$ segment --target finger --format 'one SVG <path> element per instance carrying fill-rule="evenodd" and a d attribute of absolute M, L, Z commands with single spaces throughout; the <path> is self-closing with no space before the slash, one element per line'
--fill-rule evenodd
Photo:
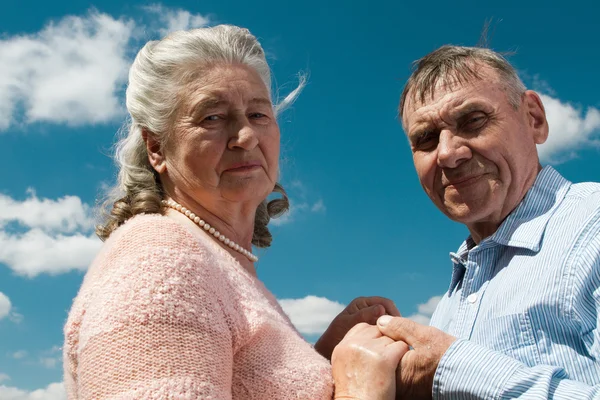
<path fill-rule="evenodd" d="M 423 330 L 429 328 L 406 318 L 398 317 L 392 317 L 384 315 L 378 319 L 377 326 L 381 332 L 383 334 L 397 341 L 404 341 L 411 347 L 416 348 L 420 346 L 419 339 L 422 335 Z"/>
<path fill-rule="evenodd" d="M 385 309 L 381 304 L 377 304 L 366 308 L 364 308 L 356 312 L 352 317 L 355 323 L 364 322 L 369 323 L 367 324 L 375 325 L 379 317 L 385 314 Z"/>
<path fill-rule="evenodd" d="M 394 358 L 394 361 L 399 364 L 402 359 L 410 350 L 409 345 L 406 343 L 402 341 L 397 341 L 388 345 L 387 347 L 390 351 Z"/>
<path fill-rule="evenodd" d="M 372 305 L 381 304 L 385 308 L 385 312 L 390 315 L 395 316 L 401 316 L 401 315 L 394 302 L 387 298 L 376 296 L 373 296 L 364 298 L 365 303 L 370 306 Z"/>
<path fill-rule="evenodd" d="M 360 334 L 367 329 L 372 328 L 373 326 L 366 323 L 359 323 L 355 325 L 346 333 L 346 334 L 344 338 L 349 338 Z"/>

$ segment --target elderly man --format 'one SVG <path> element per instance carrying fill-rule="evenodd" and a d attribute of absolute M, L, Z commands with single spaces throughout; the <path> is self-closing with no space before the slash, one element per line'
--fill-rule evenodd
<path fill-rule="evenodd" d="M 413 348 L 401 360 L 397 373 L 398 398 L 479 399 L 533 398 L 538 399 L 577 399 L 600 398 L 600 332 L 598 328 L 600 304 L 600 183 L 572 184 L 552 168 L 540 166 L 536 145 L 544 143 L 548 135 L 548 125 L 543 104 L 536 93 L 526 89 L 513 68 L 502 56 L 488 49 L 444 46 L 419 61 L 402 94 L 400 116 L 409 140 L 417 173 L 424 190 L 437 207 L 452 220 L 465 224 L 471 234 L 456 252 L 449 254 L 453 264 L 451 283 L 432 318 L 430 328 L 403 318 L 381 317 L 377 324 L 384 335 L 407 342 Z"/>

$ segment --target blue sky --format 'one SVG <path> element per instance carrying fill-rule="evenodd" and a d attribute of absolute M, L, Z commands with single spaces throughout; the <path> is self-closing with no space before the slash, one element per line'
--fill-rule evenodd
<path fill-rule="evenodd" d="M 598 72 L 600 61 L 596 18 L 599 6 L 590 0 L 552 6 L 546 1 L 505 1 L 488 3 L 461 1 L 397 2 L 305 1 L 300 4 L 270 1 L 166 2 L 147 7 L 142 3 L 114 1 L 87 2 L 22 0 L 2 3 L 0 15 L 0 132 L 4 163 L 0 171 L 0 399 L 63 399 L 61 352 L 63 324 L 86 268 L 100 244 L 91 231 L 94 202 L 115 177 L 109 149 L 123 118 L 123 89 L 129 62 L 142 43 L 172 28 L 227 23 L 248 27 L 261 41 L 269 55 L 277 88 L 283 94 L 294 88 L 298 71 L 310 72 L 309 84 L 293 108 L 282 115 L 282 181 L 292 198 L 292 213 L 274 227 L 273 248 L 259 251 L 258 275 L 281 301 L 300 330 L 312 341 L 345 304 L 360 295 L 381 295 L 393 299 L 403 314 L 426 322 L 438 296 L 446 290 L 452 268 L 447 253 L 456 249 L 467 234 L 465 228 L 446 219 L 427 199 L 416 178 L 408 145 L 396 116 L 398 99 L 412 61 L 445 43 L 476 45 L 485 19 L 494 18 L 491 48 L 517 52 L 511 58 L 528 86 L 542 93 L 551 126 L 550 141 L 540 149 L 544 159 L 573 181 L 600 180 L 600 108 Z"/>

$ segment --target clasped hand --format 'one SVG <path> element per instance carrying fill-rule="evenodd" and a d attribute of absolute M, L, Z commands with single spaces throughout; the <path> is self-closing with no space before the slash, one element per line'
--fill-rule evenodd
<path fill-rule="evenodd" d="M 334 350 L 332 357 L 333 376 L 336 383 L 335 399 L 375 400 L 400 399 L 431 399 L 434 376 L 441 358 L 456 338 L 438 329 L 420 324 L 405 318 L 386 315 L 379 318 L 376 325 L 362 323 L 353 327 Z"/>

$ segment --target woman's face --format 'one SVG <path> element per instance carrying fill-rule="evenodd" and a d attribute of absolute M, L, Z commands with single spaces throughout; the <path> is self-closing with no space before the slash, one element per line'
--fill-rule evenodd
<path fill-rule="evenodd" d="M 261 203 L 273 189 L 277 179 L 280 142 L 280 134 L 268 90 L 258 74 L 251 68 L 241 65 L 217 65 L 208 69 L 199 79 L 195 80 L 180 93 L 182 99 L 171 134 L 164 147 L 165 167 L 162 178 L 167 178 L 173 186 L 202 205 L 221 201 Z"/>

